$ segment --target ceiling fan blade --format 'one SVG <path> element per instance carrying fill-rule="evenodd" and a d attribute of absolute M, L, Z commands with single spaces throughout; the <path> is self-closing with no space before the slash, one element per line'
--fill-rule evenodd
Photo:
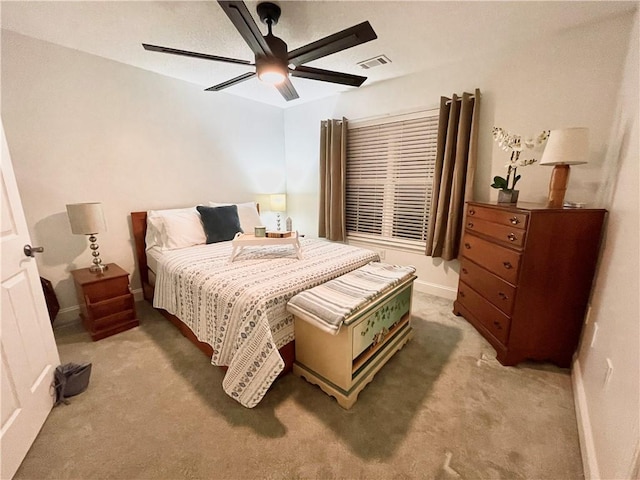
<path fill-rule="evenodd" d="M 172 48 L 153 45 L 143 43 L 142 45 L 145 50 L 177 55 L 196 58 L 231 63 L 246 65 L 254 65 L 249 61 L 243 60 L 200 53 L 181 50 Z"/>
<path fill-rule="evenodd" d="M 359 76 L 345 73 L 326 70 L 304 66 L 299 66 L 294 69 L 289 70 L 292 76 L 297 77 L 345 85 L 359 87 L 368 77 Z"/>
<path fill-rule="evenodd" d="M 249 72 L 221 83 L 205 89 L 205 91 L 218 91 L 229 87 L 250 79 L 252 78 L 257 74 L 254 72 Z"/>
<path fill-rule="evenodd" d="M 272 53 L 270 48 L 264 39 L 261 32 L 243 1 L 226 1 L 218 0 L 218 2 L 234 25 L 251 49 L 255 55 L 269 55 Z"/>
<path fill-rule="evenodd" d="M 288 77 L 281 83 L 276 85 L 275 85 L 278 90 L 285 99 L 287 101 L 295 100 L 299 98 L 299 96 L 293 85 Z"/>
<path fill-rule="evenodd" d="M 297 66 L 308 62 L 355 46 L 376 39 L 377 35 L 368 21 L 362 23 L 321 39 L 289 52 L 289 63 Z"/>

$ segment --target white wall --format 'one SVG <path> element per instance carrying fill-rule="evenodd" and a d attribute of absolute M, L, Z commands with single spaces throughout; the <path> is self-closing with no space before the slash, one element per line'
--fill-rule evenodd
<path fill-rule="evenodd" d="M 98 201 L 103 203 L 108 231 L 98 237 L 103 262 L 115 262 L 131 273 L 136 271 L 129 215 L 131 211 L 194 205 L 209 201 L 254 201 L 256 193 L 284 190 L 283 110 L 222 93 L 204 92 L 200 87 L 112 61 L 3 30 L 2 35 L 2 116 L 33 244 L 45 247 L 45 253 L 37 257 L 40 274 L 52 281 L 63 309 L 78 304 L 69 271 L 91 265 L 91 258 L 86 237 L 71 234 L 65 209 L 67 203 Z M 132 281 L 133 288 L 140 288 L 137 272 Z"/>
<path fill-rule="evenodd" d="M 490 134 L 493 125 L 524 135 L 538 133 L 543 130 L 572 126 L 585 126 L 591 129 L 591 146 L 588 166 L 573 167 L 566 200 L 586 202 L 591 206 L 600 206 L 596 199 L 602 176 L 605 149 L 611 124 L 633 16 L 629 14 L 570 30 L 551 38 L 539 39 L 529 46 L 518 45 L 517 50 L 509 49 L 402 78 L 361 87 L 336 97 L 290 108 L 285 111 L 285 136 L 290 213 L 299 230 L 317 236 L 319 127 L 322 119 L 346 117 L 353 120 L 415 109 L 438 107 L 440 97 L 480 88 L 482 95 L 480 107 L 479 154 L 475 183 L 475 199 L 481 201 L 496 200 L 497 191 L 489 187 L 495 174 L 504 176 L 507 154 L 497 148 Z M 386 261 L 414 265 L 418 268 L 417 289 L 451 298 L 455 296 L 458 278 L 458 261 L 443 262 L 420 255 L 386 249 Z M 551 169 L 534 165 L 520 170 L 522 177 L 518 185 L 521 201 L 535 202 L 546 200 Z"/>
<path fill-rule="evenodd" d="M 630 41 L 625 72 L 610 135 L 606 157 L 610 163 L 602 196 L 609 210 L 607 231 L 591 303 L 592 311 L 584 331 L 577 361 L 573 372 L 584 456 L 586 460 L 586 478 L 619 479 L 632 478 L 635 460 L 636 478 L 640 451 L 640 364 L 639 244 L 640 198 L 639 194 L 640 122 L 638 83 L 640 78 L 638 46 L 640 42 L 638 27 L 640 14 L 636 14 L 636 24 Z M 609 362 L 613 369 L 607 378 Z"/>

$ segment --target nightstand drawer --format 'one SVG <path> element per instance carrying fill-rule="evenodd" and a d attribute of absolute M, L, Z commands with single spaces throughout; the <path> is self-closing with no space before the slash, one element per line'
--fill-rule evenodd
<path fill-rule="evenodd" d="M 490 242 L 471 234 L 467 231 L 464 235 L 461 249 L 463 256 L 471 260 L 502 278 L 512 284 L 516 285 L 518 277 L 521 254 L 513 250 Z"/>
<path fill-rule="evenodd" d="M 502 279 L 469 260 L 465 258 L 461 258 L 460 279 L 480 294 L 507 315 L 512 313 L 517 288 Z"/>
<path fill-rule="evenodd" d="M 98 302 L 91 302 L 87 296 L 86 303 L 87 309 L 96 323 L 100 318 L 109 316 L 122 311 L 134 309 L 134 299 L 133 294 L 127 292 L 127 294 Z"/>
<path fill-rule="evenodd" d="M 119 277 L 101 280 L 86 284 L 83 286 L 84 296 L 94 303 L 113 298 L 115 296 L 125 295 L 130 293 L 129 286 L 128 275 Z"/>
<path fill-rule="evenodd" d="M 524 245 L 524 242 L 526 231 L 513 226 L 507 226 L 478 218 L 468 218 L 465 226 L 468 230 L 483 234 L 503 243 L 511 245 L 520 248 Z"/>
<path fill-rule="evenodd" d="M 492 208 L 472 204 L 467 206 L 467 221 L 478 218 L 484 220 L 518 229 L 526 229 L 528 222 L 528 215 L 525 213 L 521 213 Z"/>
<path fill-rule="evenodd" d="M 94 318 L 92 323 L 90 326 L 90 333 L 94 334 L 104 332 L 115 328 L 116 330 L 119 326 L 133 321 L 137 325 L 136 313 L 133 308 L 113 313 L 110 315 L 102 317 Z"/>
<path fill-rule="evenodd" d="M 477 319 L 497 340 L 503 344 L 507 343 L 511 319 L 470 287 L 464 283 L 460 281 L 457 301 L 464 307 L 471 311 Z"/>

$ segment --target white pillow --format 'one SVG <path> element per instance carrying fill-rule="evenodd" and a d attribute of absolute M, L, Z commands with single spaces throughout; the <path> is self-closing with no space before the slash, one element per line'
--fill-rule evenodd
<path fill-rule="evenodd" d="M 195 207 L 190 208 L 149 211 L 147 218 L 147 233 L 146 240 L 148 249 L 155 245 L 159 246 L 163 250 L 171 250 L 206 243 L 206 236 L 200 218 L 200 216 Z"/>
<path fill-rule="evenodd" d="M 160 217 L 151 217 L 151 210 L 147 214 L 147 226 L 145 239 L 146 251 L 156 246 L 159 246 L 162 241 L 162 225 Z"/>
<path fill-rule="evenodd" d="M 253 233 L 256 226 L 263 226 L 262 221 L 258 212 L 255 202 L 249 202 L 233 204 L 234 203 L 223 203 L 209 202 L 210 207 L 215 207 L 232 205 L 236 205 L 238 210 L 238 214 L 241 226 L 244 233 Z"/>

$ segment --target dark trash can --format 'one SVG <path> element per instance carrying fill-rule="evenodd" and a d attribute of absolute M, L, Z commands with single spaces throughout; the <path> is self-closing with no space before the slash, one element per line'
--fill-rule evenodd
<path fill-rule="evenodd" d="M 41 282 L 49 315 L 52 325 L 60 309 L 59 303 L 52 285 L 51 281 L 48 280 L 42 277 L 40 277 Z"/>

